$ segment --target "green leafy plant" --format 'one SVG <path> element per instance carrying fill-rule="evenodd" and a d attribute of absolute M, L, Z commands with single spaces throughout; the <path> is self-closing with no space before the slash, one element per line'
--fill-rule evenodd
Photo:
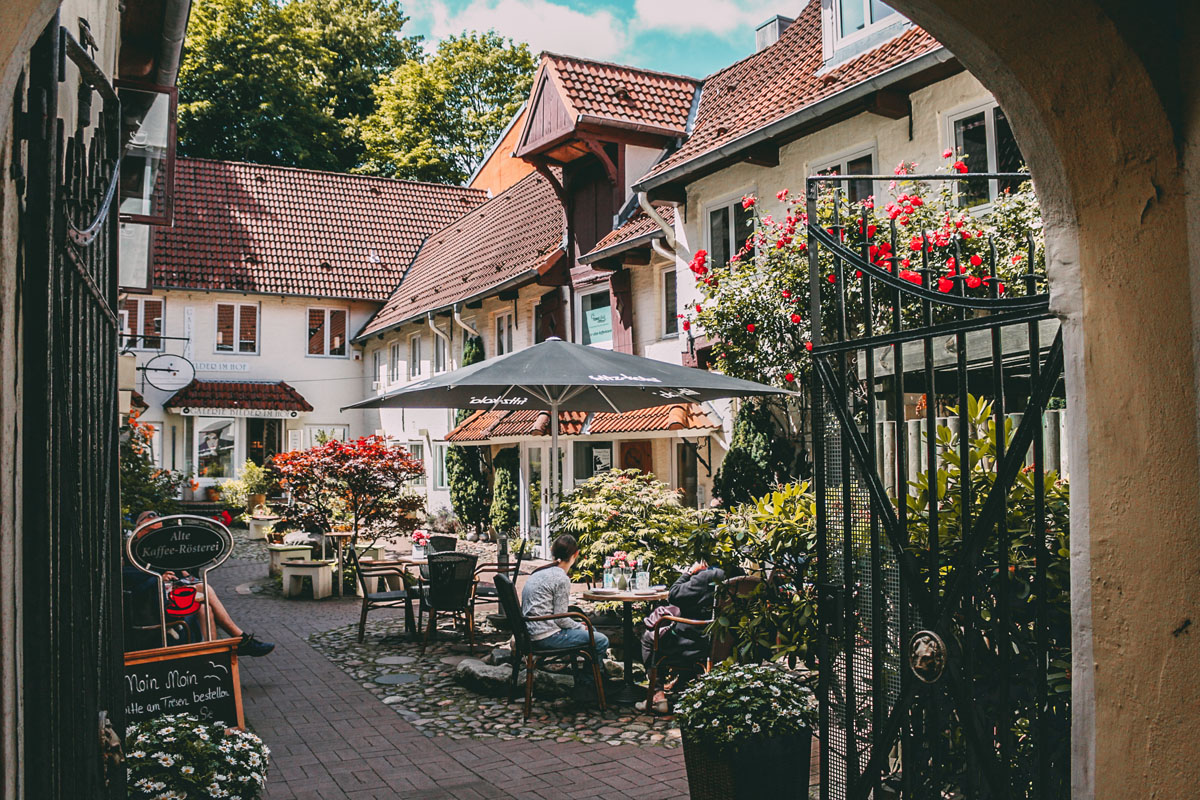
<path fill-rule="evenodd" d="M 729 448 L 714 478 L 713 491 L 725 507 L 748 502 L 767 493 L 775 485 L 792 477 L 793 462 L 796 448 L 788 442 L 785 432 L 775 417 L 769 404 L 765 400 L 752 399 L 744 402 L 738 412 Z"/>
<path fill-rule="evenodd" d="M 446 467 L 451 505 L 462 524 L 472 528 L 482 537 L 486 533 L 492 502 L 492 495 L 485 449 L 477 446 L 450 445 L 446 452 Z M 468 366 L 483 360 L 484 354 L 481 338 L 472 336 L 464 342 L 462 366 Z M 466 409 L 458 409 L 455 422 L 460 424 L 472 413 Z"/>
<path fill-rule="evenodd" d="M 191 714 L 163 715 L 127 726 L 125 749 L 129 797 L 145 800 L 191 800 L 195 798 L 221 798 L 251 800 L 261 797 L 266 782 L 270 753 L 269 749 L 256 734 L 225 726 L 225 722 L 208 723 Z"/>
<path fill-rule="evenodd" d="M 519 451 L 515 446 L 498 451 L 493 460 L 493 471 L 494 479 L 489 516 L 492 527 L 498 534 L 511 535 L 519 527 L 519 493 L 517 479 L 519 468 Z"/>
<path fill-rule="evenodd" d="M 155 429 L 153 425 L 139 421 L 137 413 L 131 413 L 127 422 L 120 429 L 119 464 L 121 514 L 130 526 L 142 511 L 155 510 L 161 515 L 175 513 L 179 510 L 178 495 L 187 478 L 181 473 L 159 468 L 153 461 L 152 442 Z"/>
<path fill-rule="evenodd" d="M 770 737 L 806 734 L 818 726 L 818 705 L 812 691 L 793 673 L 777 665 L 730 665 L 719 667 L 693 681 L 681 694 L 676 704 L 676 718 L 684 735 L 693 741 L 719 745 L 742 745 Z"/>
<path fill-rule="evenodd" d="M 711 564 L 728 569 L 733 565 L 744 566 L 767 577 L 747 592 L 729 595 L 723 601 L 712 627 L 713 636 L 729 636 L 733 644 L 732 658 L 744 663 L 767 659 L 811 662 L 817 635 L 816 598 L 812 586 L 816 540 L 816 502 L 806 482 L 784 485 L 754 501 L 742 504 L 727 512 L 713 535 L 693 549 L 709 548 L 703 555 Z"/>
<path fill-rule="evenodd" d="M 605 557 L 619 551 L 625 551 L 630 559 L 650 562 L 652 582 L 671 584 L 678 576 L 678 567 L 688 561 L 687 544 L 703 521 L 700 512 L 683 506 L 678 492 L 650 475 L 632 469 L 604 472 L 577 484 L 574 490 L 563 497 L 555 513 L 552 525 L 558 533 L 570 533 L 577 538 L 582 552 L 575 568 L 582 574 L 598 578 L 602 573 Z"/>

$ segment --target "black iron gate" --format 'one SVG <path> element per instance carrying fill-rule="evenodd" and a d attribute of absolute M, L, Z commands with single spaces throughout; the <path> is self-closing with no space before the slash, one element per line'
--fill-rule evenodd
<path fill-rule="evenodd" d="M 1042 252 L 1030 232 L 1013 245 L 952 224 L 943 234 L 879 225 L 841 200 L 843 176 L 810 177 L 807 192 L 813 344 L 814 482 L 818 512 L 822 798 L 1057 798 L 1069 796 L 1069 691 L 1070 671 L 1067 486 L 1047 464 L 1043 428 L 1047 404 L 1061 402 L 1063 354 L 1060 326 L 1050 313 Z M 1012 175 L 911 175 L 903 180 L 921 181 L 1021 179 Z"/>
<path fill-rule="evenodd" d="M 120 151 L 119 101 L 105 75 L 55 17 L 37 41 L 15 102 L 12 178 L 18 185 L 22 411 L 19 422 L 22 472 L 23 773 L 25 798 L 124 797 L 123 777 L 112 756 L 112 729 L 123 730 L 118 492 L 117 325 L 117 218 L 113 206 Z"/>

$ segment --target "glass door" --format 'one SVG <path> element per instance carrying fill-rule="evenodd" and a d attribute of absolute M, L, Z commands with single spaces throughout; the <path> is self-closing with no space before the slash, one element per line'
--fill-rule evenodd
<path fill-rule="evenodd" d="M 542 557 L 548 557 L 552 511 L 551 488 L 551 478 L 548 468 L 551 448 L 548 442 L 530 442 L 522 445 L 521 478 L 521 528 L 526 538 L 541 547 Z M 559 447 L 559 485 L 560 495 L 564 490 L 562 483 L 563 446 Z"/>

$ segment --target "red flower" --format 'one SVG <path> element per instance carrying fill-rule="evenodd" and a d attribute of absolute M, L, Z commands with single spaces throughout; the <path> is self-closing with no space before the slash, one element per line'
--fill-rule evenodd
<path fill-rule="evenodd" d="M 946 264 L 947 268 L 953 273 L 956 267 L 956 259 L 952 256 L 947 259 Z"/>
<path fill-rule="evenodd" d="M 690 330 L 690 321 L 686 320 L 684 320 L 682 324 L 682 329 L 686 332 Z"/>
<path fill-rule="evenodd" d="M 901 270 L 899 274 L 900 278 L 918 285 L 922 283 L 922 278 L 918 273 L 908 270 Z"/>
<path fill-rule="evenodd" d="M 785 375 L 785 380 L 790 383 L 794 382 L 795 378 L 794 374 L 790 372 Z"/>
<path fill-rule="evenodd" d="M 951 158 L 953 154 L 952 150 L 948 148 L 943 152 L 942 157 L 947 159 Z"/>
<path fill-rule="evenodd" d="M 966 283 L 967 287 L 973 289 L 977 288 L 982 285 L 982 279 L 976 276 L 968 276 L 966 279 Z"/>
<path fill-rule="evenodd" d="M 973 254 L 970 258 L 970 262 L 972 266 L 977 267 L 981 266 L 983 261 L 981 257 L 977 254 Z"/>
<path fill-rule="evenodd" d="M 756 198 L 752 195 L 747 195 L 742 197 L 742 209 L 747 210 L 754 206 L 756 202 Z"/>
<path fill-rule="evenodd" d="M 746 326 L 746 330 L 751 333 L 755 333 L 756 327 L 754 323 L 748 323 Z"/>
<path fill-rule="evenodd" d="M 789 290 L 785 289 L 786 290 L 782 290 L 782 294 L 783 298 L 788 299 L 791 297 L 791 293 Z"/>
<path fill-rule="evenodd" d="M 963 161 L 960 160 L 955 162 L 952 166 L 953 169 L 960 173 L 967 173 L 968 169 L 966 165 Z"/>
<path fill-rule="evenodd" d="M 862 278 L 862 274 L 861 270 L 856 269 L 855 273 L 855 277 L 858 278 Z"/>
<path fill-rule="evenodd" d="M 790 318 L 792 323 L 799 324 L 802 320 L 802 316 L 798 313 L 793 313 Z"/>
<path fill-rule="evenodd" d="M 783 201 L 788 197 L 789 190 L 785 188 L 777 193 L 776 196 L 778 200 Z"/>
<path fill-rule="evenodd" d="M 951 291 L 953 287 L 953 281 L 948 278 L 943 277 L 938 279 L 938 289 L 940 292 L 947 293 Z"/>
<path fill-rule="evenodd" d="M 835 284 L 836 282 L 836 278 L 835 274 L 830 273 L 827 277 L 828 282 L 831 284 Z"/>
<path fill-rule="evenodd" d="M 811 352 L 813 349 L 813 344 L 811 341 L 807 341 L 806 340 L 805 345 L 806 350 Z"/>
<path fill-rule="evenodd" d="M 698 313 L 702 313 L 702 308 L 698 303 L 695 307 L 695 311 Z"/>
<path fill-rule="evenodd" d="M 1004 294 L 1005 292 L 1005 286 L 1003 283 L 999 283 L 1001 284 L 998 284 L 998 293 L 1000 294 Z"/>

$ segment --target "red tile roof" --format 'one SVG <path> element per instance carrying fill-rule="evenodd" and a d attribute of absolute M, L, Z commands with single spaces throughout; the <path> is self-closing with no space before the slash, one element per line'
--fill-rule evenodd
<path fill-rule="evenodd" d="M 713 429 L 718 427 L 697 404 L 672 404 L 622 413 L 601 412 L 590 415 L 584 412 L 559 412 L 560 436 L 579 436 L 586 430 L 588 434 L 609 434 L 675 430 Z M 447 442 L 472 443 L 507 437 L 550 436 L 549 412 L 533 410 L 497 410 L 493 411 L 477 411 L 445 436 Z"/>
<path fill-rule="evenodd" d="M 693 78 L 552 53 L 542 53 L 543 59 L 551 68 L 551 75 L 573 117 L 583 115 L 601 121 L 607 120 L 684 133 L 699 80 Z"/>
<path fill-rule="evenodd" d="M 425 314 L 533 277 L 563 254 L 564 217 L 561 205 L 549 182 L 538 173 L 531 173 L 513 186 L 429 237 L 385 305 L 365 327 L 359 337 L 365 337 Z"/>
<path fill-rule="evenodd" d="M 153 283 L 157 287 L 382 300 L 393 290 L 425 237 L 487 200 L 485 192 L 462 187 L 244 163 L 180 158 L 175 169 L 175 226 L 154 230 Z"/>
<path fill-rule="evenodd" d="M 697 113 L 689 138 L 680 149 L 653 167 L 638 183 L 671 170 L 811 105 L 879 75 L 885 71 L 943 47 L 932 36 L 914 25 L 881 45 L 824 73 L 820 2 L 808 2 L 794 23 L 787 28 L 776 43 L 706 78 L 703 85 Z"/>
<path fill-rule="evenodd" d="M 286 382 L 224 381 L 207 381 L 193 380 L 190 384 L 177 392 L 163 404 L 165 409 L 184 407 L 222 409 L 259 409 L 266 410 L 311 412 L 313 408 L 304 397 Z"/>
<path fill-rule="evenodd" d="M 610 232 L 602 239 L 586 254 L 580 257 L 580 263 L 589 264 L 618 254 L 633 247 L 647 244 L 649 240 L 665 236 L 660 227 L 642 210 L 638 209 L 624 224 Z M 655 208 L 668 225 L 674 225 L 675 206 L 667 204 L 654 204 Z"/>

